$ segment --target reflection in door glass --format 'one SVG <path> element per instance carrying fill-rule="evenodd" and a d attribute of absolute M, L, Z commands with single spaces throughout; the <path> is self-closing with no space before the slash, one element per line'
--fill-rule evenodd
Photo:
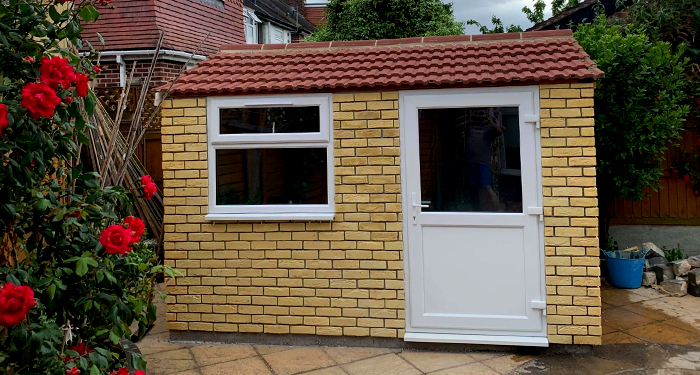
<path fill-rule="evenodd" d="M 421 184 L 421 203 L 430 206 L 422 211 L 463 212 L 522 212 L 522 185 L 521 180 L 519 116 L 517 107 L 483 107 L 475 108 L 419 109 L 419 129 Z"/>

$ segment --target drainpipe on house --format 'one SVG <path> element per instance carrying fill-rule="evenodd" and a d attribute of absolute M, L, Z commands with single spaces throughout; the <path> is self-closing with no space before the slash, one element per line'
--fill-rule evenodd
<path fill-rule="evenodd" d="M 120 81 L 120 87 L 125 87 L 126 85 L 126 64 L 122 57 L 123 56 L 119 54 L 117 55 L 116 56 L 116 61 L 118 65 L 119 63 Z"/>

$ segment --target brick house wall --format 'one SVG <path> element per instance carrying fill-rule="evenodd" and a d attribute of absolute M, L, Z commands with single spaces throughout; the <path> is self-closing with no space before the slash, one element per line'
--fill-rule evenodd
<path fill-rule="evenodd" d="M 405 325 L 404 277 L 398 106 L 398 92 L 342 93 L 333 95 L 335 186 L 336 217 L 332 222 L 206 222 L 208 186 L 206 120 L 206 98 L 168 99 L 162 114 L 166 262 L 182 271 L 185 275 L 172 280 L 167 288 L 167 327 L 173 331 L 233 332 L 403 338 Z M 551 343 L 574 344 L 600 344 L 601 334 L 595 166 L 596 162 L 593 132 L 593 84 L 541 85 L 541 121 L 545 248 L 548 335 Z"/>
<path fill-rule="evenodd" d="M 166 60 L 160 60 L 156 62 L 153 76 L 151 82 L 151 87 L 158 87 L 164 85 L 173 81 L 184 63 L 175 62 Z M 107 88 L 120 87 L 120 73 L 119 64 L 112 62 L 100 63 L 102 70 L 97 77 L 97 88 Z M 136 70 L 134 74 L 134 82 L 131 84 L 139 84 L 144 81 L 148 73 L 151 64 L 150 60 L 137 61 Z M 131 74 L 133 61 L 126 60 L 126 79 L 128 80 Z"/>
<path fill-rule="evenodd" d="M 568 84 L 540 86 L 542 165 L 545 223 L 545 261 L 548 334 L 550 343 L 569 344 L 589 344 L 600 345 L 602 336 L 598 227 L 598 207 L 596 183 L 596 154 L 594 132 L 594 83 Z"/>

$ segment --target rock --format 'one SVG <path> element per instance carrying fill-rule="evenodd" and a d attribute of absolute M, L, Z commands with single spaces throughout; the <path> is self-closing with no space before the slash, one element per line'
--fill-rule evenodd
<path fill-rule="evenodd" d="M 700 285 L 688 285 L 688 290 L 687 288 L 688 294 L 689 294 L 695 297 L 700 297 Z"/>
<path fill-rule="evenodd" d="M 665 257 L 665 253 L 659 247 L 654 244 L 650 242 L 648 242 L 642 244 L 642 248 L 645 249 L 649 249 L 650 251 L 648 252 L 647 257 Z"/>
<path fill-rule="evenodd" d="M 655 274 L 656 273 L 657 282 L 661 284 L 664 280 L 665 281 L 676 279 L 672 268 L 665 264 L 662 265 L 657 265 L 654 269 Z"/>
<path fill-rule="evenodd" d="M 687 260 L 691 266 L 691 267 L 696 268 L 700 268 L 700 257 L 694 256 L 690 257 Z"/>
<path fill-rule="evenodd" d="M 652 257 L 654 258 L 649 258 L 645 260 L 645 266 L 644 270 L 647 271 L 652 271 L 654 267 L 655 267 L 659 265 L 666 265 L 668 262 L 666 258 L 664 257 Z"/>
<path fill-rule="evenodd" d="M 700 269 L 692 269 L 688 274 L 688 284 L 693 286 L 700 285 Z"/>
<path fill-rule="evenodd" d="M 656 273 L 654 272 L 644 272 L 643 275 L 642 281 L 642 285 L 647 286 L 656 285 L 657 283 Z"/>
<path fill-rule="evenodd" d="M 688 286 L 686 281 L 682 280 L 667 280 L 669 281 L 664 281 L 660 284 L 661 290 L 668 294 L 675 296 L 682 297 L 688 293 Z"/>
<path fill-rule="evenodd" d="M 691 269 L 691 266 L 687 260 L 680 260 L 672 262 L 673 271 L 676 276 L 686 276 Z"/>

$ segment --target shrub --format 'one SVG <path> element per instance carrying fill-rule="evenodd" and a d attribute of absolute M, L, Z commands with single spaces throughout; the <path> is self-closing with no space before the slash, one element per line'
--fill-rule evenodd
<path fill-rule="evenodd" d="M 95 7 L 105 4 L 108 0 L 84 0 L 80 2 L 29 0 L 0 0 L 0 153 L 2 160 L 0 171 L 0 228 L 3 240 L 0 252 L 0 285 L 0 374 L 102 374 L 129 365 L 142 370 L 146 362 L 138 355 L 126 355 L 121 346 L 122 340 L 131 336 L 130 326 L 137 321 L 139 326 L 138 336 L 143 334 L 155 315 L 155 308 L 151 302 L 154 275 L 163 269 L 155 263 L 154 254 L 140 241 L 144 233 L 142 223 L 136 218 L 123 218 L 139 192 L 126 191 L 120 187 L 99 188 L 100 175 L 84 171 L 80 159 L 81 148 L 88 146 L 87 130 L 92 126 L 85 121 L 94 111 L 96 99 L 88 84 L 97 69 L 91 61 L 95 56 L 94 48 L 80 40 L 80 22 L 92 22 L 100 15 Z M 65 45 L 72 45 L 89 52 L 81 56 Z"/>

